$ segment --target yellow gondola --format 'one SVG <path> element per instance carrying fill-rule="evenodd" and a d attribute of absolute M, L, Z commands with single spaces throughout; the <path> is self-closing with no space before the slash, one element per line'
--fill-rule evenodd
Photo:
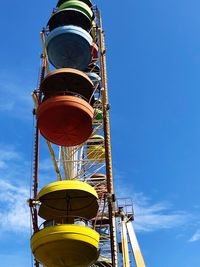
<path fill-rule="evenodd" d="M 104 137 L 100 135 L 93 135 L 89 140 L 87 143 L 87 158 L 91 160 L 92 161 L 101 161 L 105 159 L 105 154 L 104 141 Z"/>
<path fill-rule="evenodd" d="M 98 201 L 97 203 L 98 196 L 94 188 L 86 183 L 75 180 L 66 180 L 64 181 L 58 181 L 50 184 L 46 186 L 40 191 L 38 195 L 38 199 L 41 203 L 39 210 L 39 216 L 46 220 L 63 218 L 69 217 L 67 218 L 81 217 L 86 219 L 90 219 L 96 216 L 98 209 Z"/>
<path fill-rule="evenodd" d="M 34 234 L 31 240 L 31 245 L 32 251 L 36 259 L 44 265 L 54 267 L 69 267 L 73 266 L 80 267 L 86 267 L 90 265 L 97 260 L 99 252 L 98 253 L 99 234 L 95 231 L 87 227 L 68 224 L 70 225 L 59 225 L 47 227 Z"/>

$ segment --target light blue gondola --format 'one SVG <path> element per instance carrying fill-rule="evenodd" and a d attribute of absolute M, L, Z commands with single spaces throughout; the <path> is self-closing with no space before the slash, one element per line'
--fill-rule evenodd
<path fill-rule="evenodd" d="M 89 78 L 90 78 L 93 83 L 95 88 L 96 88 L 97 84 L 98 86 L 101 80 L 100 76 L 97 74 L 93 72 L 89 73 L 86 73 Z"/>
<path fill-rule="evenodd" d="M 56 68 L 72 68 L 82 70 L 86 68 L 91 61 L 91 52 L 92 38 L 89 33 L 80 27 L 69 25 L 71 26 L 65 26 L 59 27 L 50 32 L 47 38 L 45 43 L 47 50 L 48 58 L 51 64 Z"/>

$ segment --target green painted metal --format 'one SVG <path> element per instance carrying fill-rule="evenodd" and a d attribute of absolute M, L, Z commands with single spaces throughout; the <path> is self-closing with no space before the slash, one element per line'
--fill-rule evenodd
<path fill-rule="evenodd" d="M 49 30 L 51 31 L 58 27 L 68 25 L 72 25 L 80 27 L 89 32 L 92 26 L 91 20 L 86 14 L 79 10 L 71 8 L 67 8 L 67 9 L 60 10 L 53 14 L 49 20 L 47 24 L 49 26 Z"/>
<path fill-rule="evenodd" d="M 96 109 L 95 112 L 94 118 L 96 121 L 100 121 L 103 120 L 103 114 L 102 110 L 98 109 Z"/>
<path fill-rule="evenodd" d="M 86 4 L 90 7 L 92 7 L 92 2 L 89 0 L 80 0 L 80 1 L 85 3 Z M 64 3 L 65 2 L 71 1 L 69 0 L 59 0 L 57 4 L 57 8 L 58 7 Z"/>
<path fill-rule="evenodd" d="M 87 15 L 92 21 L 93 17 L 93 12 L 90 7 L 86 4 L 80 1 L 76 0 L 71 0 L 66 2 L 65 2 L 61 5 L 59 6 L 58 10 L 62 10 L 68 8 L 73 8 L 81 11 Z"/>

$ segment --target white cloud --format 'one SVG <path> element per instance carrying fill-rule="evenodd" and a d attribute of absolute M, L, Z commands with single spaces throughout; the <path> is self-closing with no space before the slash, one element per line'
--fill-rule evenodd
<path fill-rule="evenodd" d="M 30 227 L 30 220 L 29 209 L 27 204 L 26 201 L 29 197 L 29 192 L 27 188 L 20 186 L 16 186 L 10 183 L 3 180 L 0 180 L 0 226 L 1 230 L 6 231 L 22 232 L 26 232 Z"/>
<path fill-rule="evenodd" d="M 29 198 L 28 181 L 27 177 L 30 175 L 30 163 L 24 160 L 24 156 L 16 151 L 15 147 L 7 146 L 1 144 L 0 155 L 0 229 L 3 230 L 19 232 L 27 231 L 29 228 L 29 209 L 25 201 Z M 166 202 L 158 202 L 154 203 L 142 193 L 135 193 L 131 192 L 129 187 L 126 191 L 122 184 L 120 187 L 120 193 L 116 192 L 117 197 L 122 197 L 124 192 L 128 195 L 132 196 L 135 215 L 135 221 L 134 223 L 136 230 L 146 232 L 168 229 L 184 225 L 189 220 L 191 216 L 184 212 L 175 210 Z M 49 183 L 51 179 L 55 180 L 55 172 L 51 170 L 52 167 L 51 158 L 41 159 L 40 170 L 40 186 Z M 26 175 L 26 182 L 25 178 Z"/>
<path fill-rule="evenodd" d="M 19 160 L 21 158 L 20 153 L 17 152 L 14 147 L 1 144 L 0 147 L 0 160 Z"/>
<path fill-rule="evenodd" d="M 27 177 L 29 176 L 30 164 L 28 167 L 27 161 L 24 159 L 23 154 L 18 152 L 15 147 L 10 145 L 0 144 L 0 227 L 1 233 L 7 231 L 21 232 L 25 232 L 29 229 L 30 221 L 29 208 L 25 201 L 29 198 L 28 182 Z"/>
<path fill-rule="evenodd" d="M 53 162 L 51 158 L 50 157 L 42 160 L 41 159 L 39 166 L 40 164 L 40 171 L 43 172 L 48 173 L 52 173 L 53 170 L 54 172 Z"/>
<path fill-rule="evenodd" d="M 21 157 L 20 153 L 17 152 L 14 147 L 2 144 L 0 144 L 0 170 L 3 169 L 9 168 L 10 164 L 11 163 L 15 161 L 19 161 L 21 158 Z"/>
<path fill-rule="evenodd" d="M 166 229 L 170 229 L 182 226 L 191 219 L 192 216 L 187 212 L 176 210 L 172 208 L 170 203 L 162 201 L 153 202 L 150 198 L 146 197 L 143 193 L 136 193 L 131 191 L 131 188 L 127 188 L 125 186 L 118 182 L 116 189 L 116 196 L 119 197 L 131 196 L 133 201 L 134 217 L 135 215 L 134 225 L 136 230 L 142 232 L 151 232 Z"/>
<path fill-rule="evenodd" d="M 25 119 L 31 119 L 31 108 L 33 104 L 31 97 L 31 93 L 33 89 L 30 85 L 24 83 L 24 78 L 22 82 L 15 73 L 10 73 L 10 71 L 6 72 L 5 70 L 0 70 L 0 86 L 1 90 L 0 101 L 0 111 L 5 112 L 7 116 L 8 115 L 16 118 Z"/>
<path fill-rule="evenodd" d="M 198 241 L 200 240 L 200 229 L 198 229 L 192 236 L 189 240 L 189 242 L 193 242 Z"/>
<path fill-rule="evenodd" d="M 30 228 L 30 211 L 26 200 L 30 198 L 29 179 L 30 175 L 32 179 L 31 168 L 31 163 L 26 160 L 23 154 L 18 152 L 15 147 L 10 145 L 0 144 L 0 232 L 2 233 L 7 231 L 12 232 L 27 233 Z M 51 159 L 42 159 L 41 162 L 42 163 L 41 168 L 39 175 L 40 181 L 40 185 L 48 183 L 48 179 L 53 168 L 51 163 Z"/>
<path fill-rule="evenodd" d="M 147 198 L 141 193 L 138 194 L 136 193 L 133 198 L 135 215 L 135 226 L 136 230 L 140 231 L 144 231 L 148 232 L 153 231 L 164 229 L 168 229 L 173 228 L 184 225 L 190 218 L 191 216 L 187 213 L 183 211 L 172 210 L 170 207 L 169 203 L 163 202 L 161 202 L 153 204 L 150 203 L 150 199 Z"/>

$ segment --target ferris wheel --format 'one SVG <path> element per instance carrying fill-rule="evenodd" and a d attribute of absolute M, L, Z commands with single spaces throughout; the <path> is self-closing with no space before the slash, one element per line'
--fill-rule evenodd
<path fill-rule="evenodd" d="M 90 0 L 59 0 L 51 15 L 46 27 L 40 32 L 43 50 L 41 60 L 40 81 L 38 89 L 34 90 L 32 95 L 35 107 L 34 114 L 36 124 L 35 131 L 33 185 L 33 193 L 29 201 L 33 232 L 31 239 L 31 246 L 35 266 L 55 267 L 120 266 L 127 267 L 131 266 L 146 267 L 138 244 L 132 224 L 133 218 L 133 211 L 127 211 L 127 207 L 133 207 L 125 202 L 119 204 L 115 197 L 113 181 L 109 110 L 106 64 L 106 53 L 100 12 L 96 6 L 92 4 Z M 47 182 L 43 187 L 39 176 L 40 156 L 41 149 L 40 141 L 41 137 L 45 141 L 54 169 L 53 182 Z M 135 266 L 131 262 L 130 253 L 135 257 Z"/>

